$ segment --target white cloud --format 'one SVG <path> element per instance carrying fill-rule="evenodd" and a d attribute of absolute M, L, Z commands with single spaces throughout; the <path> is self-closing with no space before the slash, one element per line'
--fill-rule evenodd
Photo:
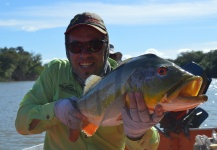
<path fill-rule="evenodd" d="M 157 55 L 157 56 L 165 58 L 167 56 L 165 54 L 153 48 L 149 48 L 151 49 L 146 50 L 144 54 L 151 54 L 149 53 L 153 54 Z"/>
<path fill-rule="evenodd" d="M 177 52 L 179 53 L 192 51 L 192 49 L 186 48 L 181 48 L 183 49 L 179 49 Z"/>
<path fill-rule="evenodd" d="M 188 48 L 182 48 L 177 51 L 179 53 L 184 52 L 188 52 L 193 50 L 194 51 L 203 51 L 205 53 L 209 52 L 211 50 L 216 50 L 217 48 L 217 41 L 213 41 L 209 42 L 199 43 L 189 45 Z"/>
<path fill-rule="evenodd" d="M 175 59 L 177 56 L 177 51 L 173 50 L 164 50 L 162 53 L 162 50 L 158 50 L 153 48 L 150 48 L 148 49 L 144 52 L 138 55 L 136 55 L 124 54 L 123 55 L 122 59 L 124 60 L 128 58 L 135 57 L 139 56 L 139 55 L 148 54 L 154 54 L 162 58 L 166 59 L 170 58 L 171 59 Z M 168 55 L 169 53 L 169 57 Z"/>
<path fill-rule="evenodd" d="M 167 3 L 166 4 L 153 2 L 151 3 L 145 3 L 126 5 L 117 5 L 105 3 L 77 3 L 71 2 L 57 3 L 51 4 L 48 6 L 21 8 L 18 10 L 11 11 L 3 14 L 0 20 L 0 27 L 11 26 L 27 31 L 34 31 L 49 28 L 64 27 L 75 14 L 86 11 L 89 11 L 98 13 L 104 20 L 106 24 L 136 25 L 155 24 L 168 24 L 172 23 L 181 22 L 184 20 L 191 20 L 205 18 L 213 17 L 217 16 L 217 0 L 208 0 L 206 1 L 202 1 L 177 3 L 173 2 Z M 12 18 L 10 19 L 2 19 L 4 18 Z"/>

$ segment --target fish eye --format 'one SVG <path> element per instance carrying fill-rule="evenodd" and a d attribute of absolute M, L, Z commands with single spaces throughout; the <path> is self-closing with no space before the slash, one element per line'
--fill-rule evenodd
<path fill-rule="evenodd" d="M 167 72 L 167 68 L 165 67 L 159 67 L 161 68 L 157 68 L 159 69 L 157 70 L 159 75 L 165 75 Z"/>

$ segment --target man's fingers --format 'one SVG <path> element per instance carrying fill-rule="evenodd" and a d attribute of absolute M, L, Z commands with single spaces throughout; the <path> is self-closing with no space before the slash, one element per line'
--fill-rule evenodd
<path fill-rule="evenodd" d="M 154 114 L 152 115 L 150 115 L 150 114 L 145 103 L 145 101 L 143 97 L 143 94 L 139 92 L 134 92 L 136 93 L 131 92 L 126 96 L 128 96 L 130 101 L 129 114 L 129 118 L 130 116 L 132 120 L 136 122 L 150 122 L 152 120 L 154 122 L 159 122 L 163 117 L 164 111 L 162 106 L 160 105 L 156 105 Z"/>
<path fill-rule="evenodd" d="M 144 122 L 149 122 L 151 120 L 150 117 L 149 111 L 147 109 L 143 111 L 139 111 L 139 113 L 138 113 L 141 121 Z"/>
<path fill-rule="evenodd" d="M 145 102 L 143 98 L 143 94 L 138 92 L 136 92 L 135 95 L 136 102 L 138 107 L 138 111 L 142 111 L 141 112 L 147 109 L 146 104 L 145 106 Z"/>
<path fill-rule="evenodd" d="M 134 93 L 131 92 L 126 95 L 129 97 L 130 103 L 129 110 L 129 114 L 132 119 L 133 120 L 137 122 L 140 121 L 139 114 L 138 116 L 138 111 L 137 107 L 136 100 Z"/>
<path fill-rule="evenodd" d="M 129 97 L 130 103 L 130 109 L 136 109 L 137 108 L 136 99 L 134 93 L 131 92 L 126 95 Z"/>
<path fill-rule="evenodd" d="M 156 104 L 155 110 L 156 116 L 159 117 L 163 115 L 164 113 L 164 111 L 162 105 L 158 104 L 157 106 Z"/>
<path fill-rule="evenodd" d="M 156 123 L 160 122 L 160 120 L 165 116 L 163 115 L 159 117 L 157 117 L 155 113 L 153 114 L 152 115 L 152 121 Z"/>
<path fill-rule="evenodd" d="M 145 103 L 145 101 L 143 97 L 143 93 L 137 92 L 136 91 L 135 96 L 138 108 L 138 111 L 139 117 L 142 122 L 146 122 L 150 121 L 150 116 L 149 112 Z"/>
<path fill-rule="evenodd" d="M 132 120 L 137 121 L 135 122 L 140 122 L 140 118 L 138 113 L 138 109 L 136 109 L 130 108 L 130 113 Z"/>
<path fill-rule="evenodd" d="M 164 116 L 164 111 L 162 106 L 160 105 L 156 105 L 154 114 L 152 116 L 152 120 L 157 123 L 157 122 L 161 122 L 160 121 Z"/>
<path fill-rule="evenodd" d="M 86 118 L 84 115 L 79 112 L 76 108 L 76 100 L 79 98 L 73 97 L 71 98 L 69 98 L 69 100 L 72 105 L 74 109 L 72 111 L 71 115 L 72 115 L 76 118 L 80 119 L 81 120 L 85 120 Z"/>
<path fill-rule="evenodd" d="M 83 121 L 84 120 L 88 118 L 79 112 L 77 112 L 76 115 L 76 117 Z"/>
<path fill-rule="evenodd" d="M 80 130 L 76 129 L 70 129 L 69 132 L 69 140 L 73 142 L 77 141 L 77 139 L 78 139 L 80 134 Z"/>

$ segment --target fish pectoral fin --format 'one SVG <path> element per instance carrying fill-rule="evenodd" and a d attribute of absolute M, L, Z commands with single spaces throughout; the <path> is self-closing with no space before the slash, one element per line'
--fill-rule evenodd
<path fill-rule="evenodd" d="M 78 129 L 70 129 L 69 132 L 69 140 L 73 142 L 74 142 L 78 139 L 80 134 L 80 130 Z"/>
<path fill-rule="evenodd" d="M 96 124 L 90 123 L 87 119 L 83 121 L 82 126 L 82 130 L 88 137 L 91 136 L 95 133 L 99 126 L 95 125 Z"/>
<path fill-rule="evenodd" d="M 92 75 L 88 77 L 85 82 L 85 87 L 84 88 L 83 95 L 87 93 L 89 91 L 102 80 L 102 77 L 96 75 Z"/>

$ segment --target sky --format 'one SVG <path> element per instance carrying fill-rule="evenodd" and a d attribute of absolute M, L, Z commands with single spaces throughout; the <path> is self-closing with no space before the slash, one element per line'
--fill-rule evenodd
<path fill-rule="evenodd" d="M 84 12 L 92 12 L 96 13 L 102 17 L 109 33 L 110 43 L 114 45 L 115 49 L 123 54 L 123 59 L 130 57 L 135 57 L 147 53 L 154 53 L 161 57 L 168 59 L 176 59 L 179 53 L 193 50 L 197 51 L 200 50 L 205 53 L 217 49 L 217 0 L 132 0 L 97 0 L 93 1 L 87 0 L 39 0 L 35 1 L 27 0 L 0 0 L 0 48 L 8 48 L 21 46 L 26 51 L 36 54 L 41 54 L 43 64 L 55 58 L 66 58 L 64 42 L 64 33 L 70 21 L 76 14 Z"/>

